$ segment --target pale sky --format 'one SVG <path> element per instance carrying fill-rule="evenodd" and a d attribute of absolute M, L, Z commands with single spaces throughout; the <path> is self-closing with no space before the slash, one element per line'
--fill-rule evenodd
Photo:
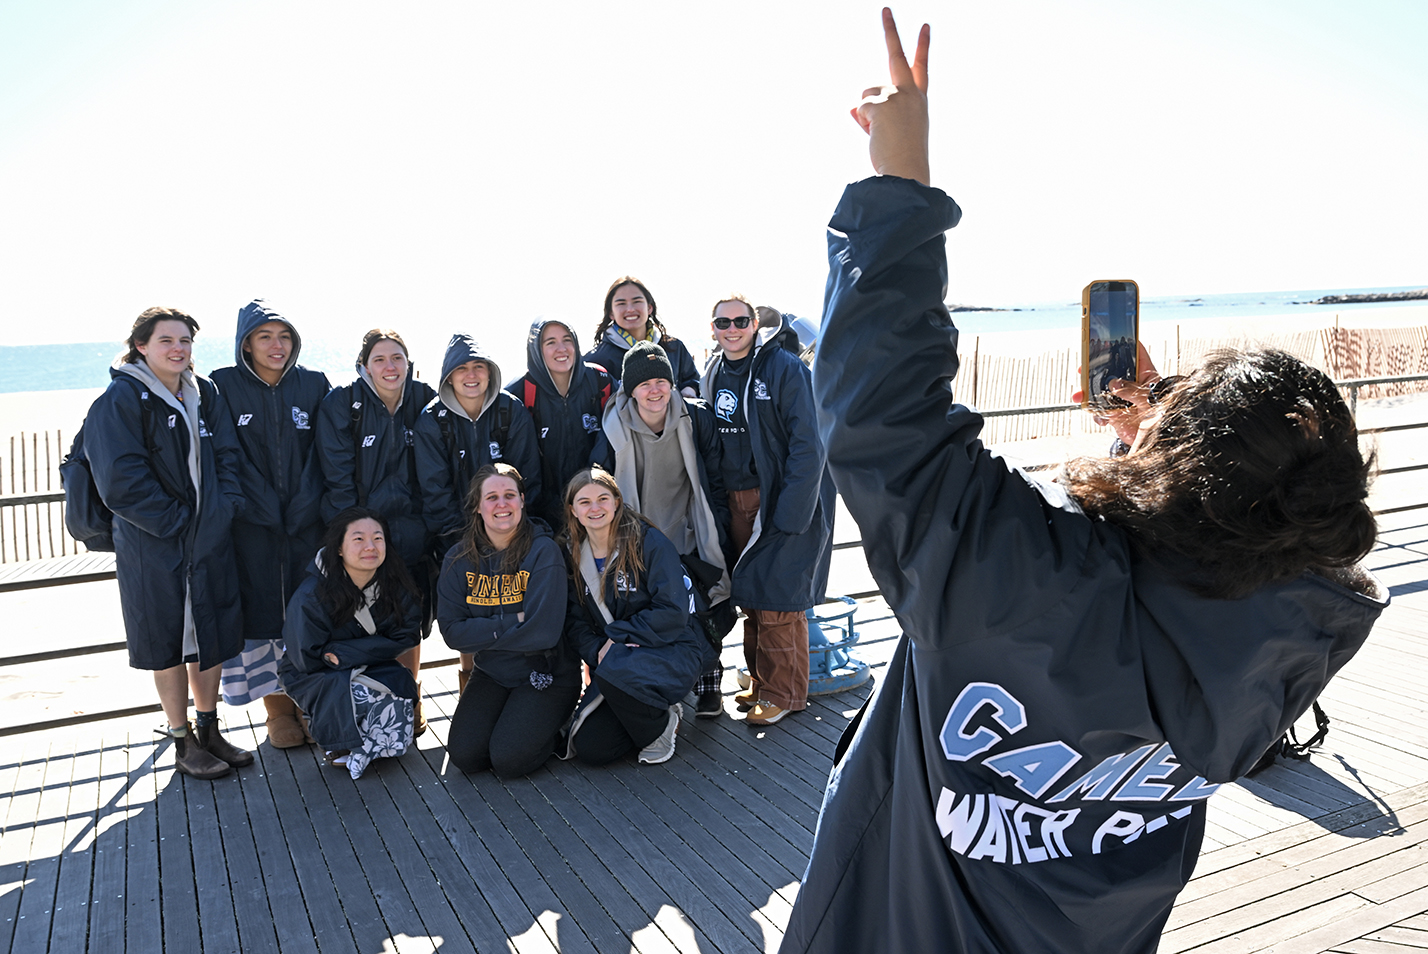
<path fill-rule="evenodd" d="M 351 337 L 378 323 L 438 349 L 453 331 L 473 332 L 501 355 L 514 354 L 533 316 L 567 317 L 589 347 L 606 285 L 627 272 L 648 282 L 671 329 L 702 349 L 711 304 L 728 290 L 816 319 L 826 270 L 824 228 L 844 184 L 870 174 L 864 136 L 846 113 L 864 87 L 887 81 L 876 2 L 577 3 L 163 2 L 156 0 L 0 0 L 0 252 L 6 344 L 119 339 L 144 306 L 174 304 L 229 341 L 235 312 L 252 297 L 267 297 L 309 335 Z M 991 305 L 1072 300 L 1090 278 L 1136 277 L 1144 295 L 1428 284 L 1428 56 L 1428 3 L 1379 0 L 1168 0 L 1164 2 L 1001 0 L 894 5 L 907 43 L 923 19 L 932 21 L 933 180 L 962 204 L 965 220 L 950 236 L 951 301 Z"/>

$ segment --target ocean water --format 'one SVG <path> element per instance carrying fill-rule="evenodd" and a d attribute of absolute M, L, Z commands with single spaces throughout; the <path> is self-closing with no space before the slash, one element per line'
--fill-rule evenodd
<path fill-rule="evenodd" d="M 1395 303 L 1317 305 L 1306 303 L 1330 295 L 1378 293 L 1413 290 L 1424 286 L 1413 285 L 1360 289 L 1320 289 L 1142 298 L 1141 322 L 1163 321 L 1188 322 L 1198 319 L 1303 314 L 1307 323 L 1332 322 L 1333 315 L 1365 308 L 1391 308 Z M 109 380 L 109 366 L 123 347 L 119 341 L 12 346 L 0 346 L 0 393 L 60 390 L 104 387 Z M 1008 310 L 957 313 L 952 317 L 965 334 L 1080 327 L 1080 298 L 1072 300 L 1000 306 Z M 337 339 L 304 336 L 301 364 L 327 373 L 334 386 L 349 383 L 354 376 L 355 342 L 352 335 Z M 195 365 L 202 374 L 233 363 L 232 338 L 199 336 L 195 341 Z M 440 362 L 440 353 L 426 355 L 419 351 L 412 356 L 428 382 L 434 374 L 433 361 Z M 524 360 L 507 368 L 508 356 L 498 355 L 509 379 L 524 371 Z M 1422 306 L 1425 301 L 1397 303 Z"/>
<path fill-rule="evenodd" d="M 1214 294 L 1199 296 L 1146 296 L 1140 300 L 1140 319 L 1142 323 L 1160 321 L 1183 322 L 1207 318 L 1247 318 L 1303 314 L 1308 324 L 1332 323 L 1333 315 L 1362 309 L 1428 304 L 1426 300 L 1392 303 L 1314 305 L 1309 302 L 1331 295 L 1386 293 L 1422 289 L 1424 284 L 1375 288 L 1302 290 Z M 1071 300 L 1003 306 L 1015 310 L 988 312 L 965 312 L 952 315 L 955 323 L 964 333 L 980 334 L 1007 331 L 1026 331 L 1080 326 L 1080 301 L 1078 297 Z"/>

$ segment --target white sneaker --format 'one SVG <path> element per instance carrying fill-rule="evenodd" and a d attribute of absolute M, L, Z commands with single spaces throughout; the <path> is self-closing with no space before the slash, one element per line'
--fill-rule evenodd
<path fill-rule="evenodd" d="M 669 707 L 669 716 L 666 728 L 660 736 L 640 751 L 639 762 L 643 764 L 658 764 L 668 761 L 674 755 L 677 728 L 682 716 L 682 705 L 677 703 Z"/>

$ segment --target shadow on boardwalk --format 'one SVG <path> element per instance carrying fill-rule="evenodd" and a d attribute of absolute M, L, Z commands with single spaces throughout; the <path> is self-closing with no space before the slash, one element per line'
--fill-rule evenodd
<path fill-rule="evenodd" d="M 432 730 L 406 758 L 379 761 L 357 782 L 323 763 L 317 746 L 279 752 L 264 744 L 261 724 L 229 728 L 259 756 L 255 765 L 210 783 L 175 774 L 171 743 L 134 725 L 126 737 L 76 751 L 55 740 L 0 768 L 10 794 L 0 860 L 0 912 L 6 948 L 13 951 L 443 951 L 760 951 L 777 946 L 807 857 L 833 743 L 867 690 L 824 699 L 774 730 L 759 731 L 728 718 L 682 724 L 677 758 L 659 767 L 623 763 L 597 770 L 554 760 L 528 779 L 503 782 L 487 774 L 466 777 L 446 764 L 441 739 L 456 696 L 449 686 L 428 688 Z"/>
<path fill-rule="evenodd" d="M 732 719 L 684 720 L 674 760 L 655 767 L 627 762 L 596 770 L 554 760 L 527 780 L 463 775 L 446 764 L 443 742 L 455 698 L 453 669 L 429 670 L 425 688 L 432 730 L 402 759 L 379 761 L 359 782 L 324 764 L 316 746 L 278 752 L 265 743 L 261 705 L 229 711 L 229 732 L 258 755 L 255 765 L 212 783 L 175 775 L 171 743 L 152 734 L 155 715 L 1 738 L 0 951 L 35 952 L 358 952 L 752 952 L 776 950 L 806 862 L 834 744 L 870 688 L 814 699 L 808 710 L 764 731 Z M 1258 777 L 1223 787 L 1210 801 L 1205 847 L 1195 875 L 1173 913 L 1160 951 L 1365 952 L 1428 948 L 1428 694 L 1421 676 L 1428 658 L 1428 531 L 1419 517 L 1387 529 L 1370 562 L 1396 597 L 1365 649 L 1328 688 L 1322 701 L 1333 722 L 1327 743 L 1309 762 L 1281 762 Z M 896 644 L 897 622 L 873 599 L 860 610 L 864 657 L 878 674 Z M 742 652 L 732 638 L 724 651 L 730 667 Z"/>

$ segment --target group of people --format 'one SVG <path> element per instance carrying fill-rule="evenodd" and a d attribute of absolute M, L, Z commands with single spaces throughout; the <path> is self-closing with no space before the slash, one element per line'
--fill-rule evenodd
<path fill-rule="evenodd" d="M 1280 351 L 1222 352 L 1183 377 L 1161 379 L 1142 351 L 1135 379 L 1107 382 L 1124 406 L 1106 412 L 1122 453 L 1069 461 L 1052 483 L 1013 470 L 981 445 L 979 412 L 951 400 L 957 336 L 946 308 L 946 237 L 962 210 L 930 181 L 926 26 L 910 64 L 887 9 L 882 11 L 892 84 L 867 90 L 852 115 L 868 134 L 876 177 L 848 186 L 830 224 L 827 299 L 811 378 L 789 321 L 731 295 L 711 312 L 717 351 L 699 375 L 686 347 L 665 332 L 648 288 L 630 277 L 612 283 L 590 355 L 567 322 L 537 321 L 530 330 L 527 372 L 504 389 L 499 366 L 468 336 L 453 337 L 435 390 L 413 378 L 398 334 L 374 329 L 363 339 L 355 382 L 338 388 L 296 364 L 301 342 L 293 323 L 257 300 L 241 312 L 234 363 L 206 381 L 191 372 L 192 317 L 164 308 L 144 312 L 85 426 L 94 482 L 110 509 L 131 664 L 153 670 L 183 772 L 209 778 L 253 757 L 221 738 L 214 711 L 220 686 L 232 702 L 269 699 L 269 739 L 282 746 L 314 738 L 355 776 L 374 758 L 402 753 L 420 727 L 419 647 L 433 620 L 462 658 L 464 688 L 447 738 L 451 760 L 465 771 L 530 772 L 553 753 L 598 764 L 633 753 L 653 763 L 672 756 L 682 698 L 695 691 L 700 716 L 720 713 L 718 641 L 742 609 L 750 689 L 734 697 L 752 724 L 771 725 L 807 704 L 806 609 L 824 595 L 835 482 L 862 531 L 868 565 L 905 633 L 877 688 L 840 743 L 783 952 L 1151 951 L 1196 862 L 1211 792 L 1254 766 L 1366 639 L 1388 595 L 1358 564 L 1377 534 L 1366 500 L 1373 461 L 1360 452 L 1353 415 L 1327 375 Z M 188 728 L 186 691 L 199 710 Z"/>
<path fill-rule="evenodd" d="M 114 514 L 116 562 L 131 665 L 153 671 L 181 773 L 213 779 L 253 759 L 220 733 L 215 703 L 265 702 L 269 742 L 279 748 L 317 742 L 356 779 L 375 758 L 401 755 L 423 730 L 419 649 L 434 625 L 460 656 L 460 695 L 446 744 L 462 770 L 527 775 L 554 753 L 599 765 L 634 753 L 650 764 L 671 758 L 684 699 L 693 692 L 698 718 L 724 712 L 720 647 L 742 609 L 749 687 L 733 699 L 751 725 L 772 725 L 807 705 L 808 645 L 805 611 L 822 599 L 829 565 L 834 492 L 814 414 L 811 378 L 793 320 L 734 295 L 715 304 L 710 327 L 717 346 L 701 377 L 685 344 L 667 333 L 648 287 L 626 275 L 609 286 L 594 349 L 582 355 L 573 325 L 540 319 L 530 326 L 525 373 L 508 384 L 497 361 L 469 334 L 452 335 L 435 388 L 416 378 L 400 334 L 375 328 L 362 338 L 353 382 L 339 386 L 300 364 L 301 338 L 294 322 L 258 299 L 239 311 L 233 364 L 200 378 L 191 366 L 196 320 L 175 308 L 150 308 L 140 316 L 85 424 L 85 450 L 99 496 Z"/>

